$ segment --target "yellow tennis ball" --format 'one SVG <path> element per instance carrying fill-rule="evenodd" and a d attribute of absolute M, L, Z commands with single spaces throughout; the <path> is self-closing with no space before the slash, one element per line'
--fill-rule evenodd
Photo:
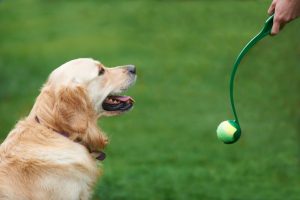
<path fill-rule="evenodd" d="M 236 120 L 229 120 L 221 122 L 217 129 L 217 135 L 218 139 L 222 141 L 226 144 L 231 144 L 235 142 L 239 139 L 241 135 L 241 131 L 240 126 L 234 121 Z"/>

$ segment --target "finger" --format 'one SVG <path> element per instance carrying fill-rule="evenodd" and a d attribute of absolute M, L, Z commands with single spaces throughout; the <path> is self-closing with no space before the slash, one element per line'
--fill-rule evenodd
<path fill-rule="evenodd" d="M 274 21 L 271 32 L 271 35 L 277 35 L 279 33 L 280 29 L 280 25 L 279 21 Z"/>
<path fill-rule="evenodd" d="M 276 4 L 275 1 L 273 1 L 268 10 L 268 14 L 271 15 L 274 13 L 275 8 Z"/>

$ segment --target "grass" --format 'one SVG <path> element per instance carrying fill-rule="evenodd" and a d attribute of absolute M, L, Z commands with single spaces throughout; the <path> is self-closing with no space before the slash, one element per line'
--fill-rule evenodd
<path fill-rule="evenodd" d="M 197 200 L 201 199 L 218 200 L 250 200 L 299 199 L 300 193 L 299 136 L 300 128 L 299 59 L 300 55 L 299 20 L 287 25 L 280 35 L 266 38 L 253 49 L 242 63 L 239 70 L 236 85 L 236 103 L 242 126 L 244 132 L 239 142 L 233 145 L 224 145 L 216 139 L 215 129 L 220 122 L 231 117 L 228 96 L 228 85 L 231 68 L 235 58 L 245 43 L 259 31 L 266 17 L 266 11 L 269 4 L 269 0 L 255 1 L 222 0 L 210 1 L 67 1 L 34 0 L 8 1 L 2 0 L 0 5 L 0 135 L 3 140 L 17 120 L 27 115 L 42 84 L 53 69 L 68 60 L 80 57 L 92 57 L 100 60 L 108 66 L 133 63 L 137 66 L 139 77 L 136 86 L 127 93 L 136 99 L 135 110 L 123 116 L 101 119 L 99 123 L 111 138 L 111 143 L 106 151 L 108 156 L 104 163 L 104 175 L 97 185 L 94 199 L 169 200 Z"/>

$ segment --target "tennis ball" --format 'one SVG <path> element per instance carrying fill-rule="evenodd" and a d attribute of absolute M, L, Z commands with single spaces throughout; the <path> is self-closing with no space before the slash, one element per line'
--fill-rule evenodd
<path fill-rule="evenodd" d="M 239 139 L 241 135 L 241 131 L 240 126 L 234 121 L 236 120 L 229 120 L 221 122 L 217 129 L 217 135 L 218 139 L 222 141 L 226 144 L 231 144 L 235 142 Z"/>

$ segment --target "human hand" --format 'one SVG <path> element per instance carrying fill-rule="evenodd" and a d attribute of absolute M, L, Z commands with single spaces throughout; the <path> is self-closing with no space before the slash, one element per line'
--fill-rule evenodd
<path fill-rule="evenodd" d="M 274 35 L 278 34 L 280 30 L 284 27 L 284 25 L 300 16 L 300 0 L 273 0 L 268 10 L 269 15 L 272 15 L 274 12 L 274 18 L 271 34 Z"/>

